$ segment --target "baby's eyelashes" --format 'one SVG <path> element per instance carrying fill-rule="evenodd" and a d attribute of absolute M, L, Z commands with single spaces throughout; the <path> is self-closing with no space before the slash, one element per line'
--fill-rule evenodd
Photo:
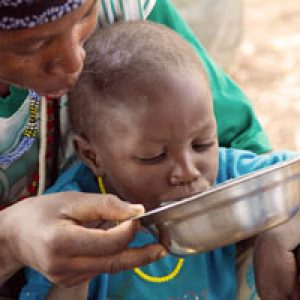
<path fill-rule="evenodd" d="M 155 164 L 159 163 L 166 158 L 166 154 L 165 152 L 161 152 L 161 153 L 155 155 L 149 156 L 139 156 L 135 158 L 140 162 L 144 164 Z"/>

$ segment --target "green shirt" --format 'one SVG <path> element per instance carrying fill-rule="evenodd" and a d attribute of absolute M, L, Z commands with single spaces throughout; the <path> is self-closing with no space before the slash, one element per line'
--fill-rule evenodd
<path fill-rule="evenodd" d="M 200 58 L 208 75 L 213 95 L 215 113 L 217 121 L 219 142 L 221 146 L 252 150 L 257 153 L 268 152 L 271 148 L 266 135 L 260 125 L 248 99 L 228 76 L 217 66 L 212 62 L 199 42 L 187 24 L 183 20 L 170 0 L 99 0 L 100 5 L 99 14 L 99 26 L 102 27 L 117 21 L 123 20 L 127 21 L 145 19 L 168 26 L 176 31 L 194 47 Z M 31 147 L 15 160 L 9 164 L 0 164 L 0 205 L 4 206 L 17 200 L 21 197 L 27 196 L 36 192 L 34 181 L 37 177 L 39 149 L 39 136 Z M 30 104 L 27 97 L 28 91 L 11 86 L 9 96 L 4 99 L 0 99 L 0 157 L 4 157 L 17 148 L 23 136 L 26 125 L 30 120 Z M 61 133 L 59 157 L 59 167 L 64 168 L 72 153 L 69 140 L 69 131 L 66 112 L 66 99 L 64 98 L 58 107 L 60 119 L 60 126 Z M 48 165 L 47 174 L 52 165 Z M 39 124 L 39 117 L 36 122 Z"/>

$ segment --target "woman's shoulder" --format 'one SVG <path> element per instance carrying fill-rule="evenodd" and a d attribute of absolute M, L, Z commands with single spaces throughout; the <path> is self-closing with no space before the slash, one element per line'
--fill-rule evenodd
<path fill-rule="evenodd" d="M 145 20 L 149 15 L 153 9 L 156 3 L 156 0 L 111 0 L 109 1 L 99 1 L 99 25 L 102 27 L 120 21 L 130 21 Z"/>

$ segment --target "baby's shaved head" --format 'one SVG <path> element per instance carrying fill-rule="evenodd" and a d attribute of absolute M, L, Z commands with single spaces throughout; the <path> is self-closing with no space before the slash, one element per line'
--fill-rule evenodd
<path fill-rule="evenodd" d="M 107 110 L 122 106 L 134 107 L 143 103 L 142 99 L 133 95 L 143 95 L 142 87 L 145 87 L 145 83 L 155 89 L 155 84 L 165 78 L 172 71 L 187 76 L 193 72 L 198 72 L 203 86 L 203 90 L 209 90 L 207 80 L 198 57 L 193 48 L 176 33 L 163 26 L 143 21 L 145 22 L 129 22 L 119 23 L 100 30 L 90 39 L 86 46 L 87 57 L 85 63 L 84 69 L 76 85 L 69 93 L 70 101 L 70 118 L 74 131 L 88 139 L 91 131 L 97 126 L 97 131 L 107 125 L 104 117 Z M 145 102 L 148 94 L 145 92 Z"/>

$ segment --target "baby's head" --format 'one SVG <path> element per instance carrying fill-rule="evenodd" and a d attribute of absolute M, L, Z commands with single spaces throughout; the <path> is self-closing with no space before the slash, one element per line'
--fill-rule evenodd
<path fill-rule="evenodd" d="M 203 191 L 213 184 L 217 174 L 218 164 L 218 150 L 216 127 L 209 85 L 199 60 L 192 47 L 174 32 L 162 26 L 146 22 L 137 22 L 133 23 L 121 23 L 100 31 L 87 44 L 87 57 L 84 70 L 75 87 L 70 93 L 70 108 L 71 122 L 75 133 L 74 142 L 78 155 L 91 169 L 98 176 L 102 176 L 107 192 L 118 195 L 121 199 L 134 203 L 143 203 L 147 210 L 159 206 L 160 203 L 185 197 Z"/>

